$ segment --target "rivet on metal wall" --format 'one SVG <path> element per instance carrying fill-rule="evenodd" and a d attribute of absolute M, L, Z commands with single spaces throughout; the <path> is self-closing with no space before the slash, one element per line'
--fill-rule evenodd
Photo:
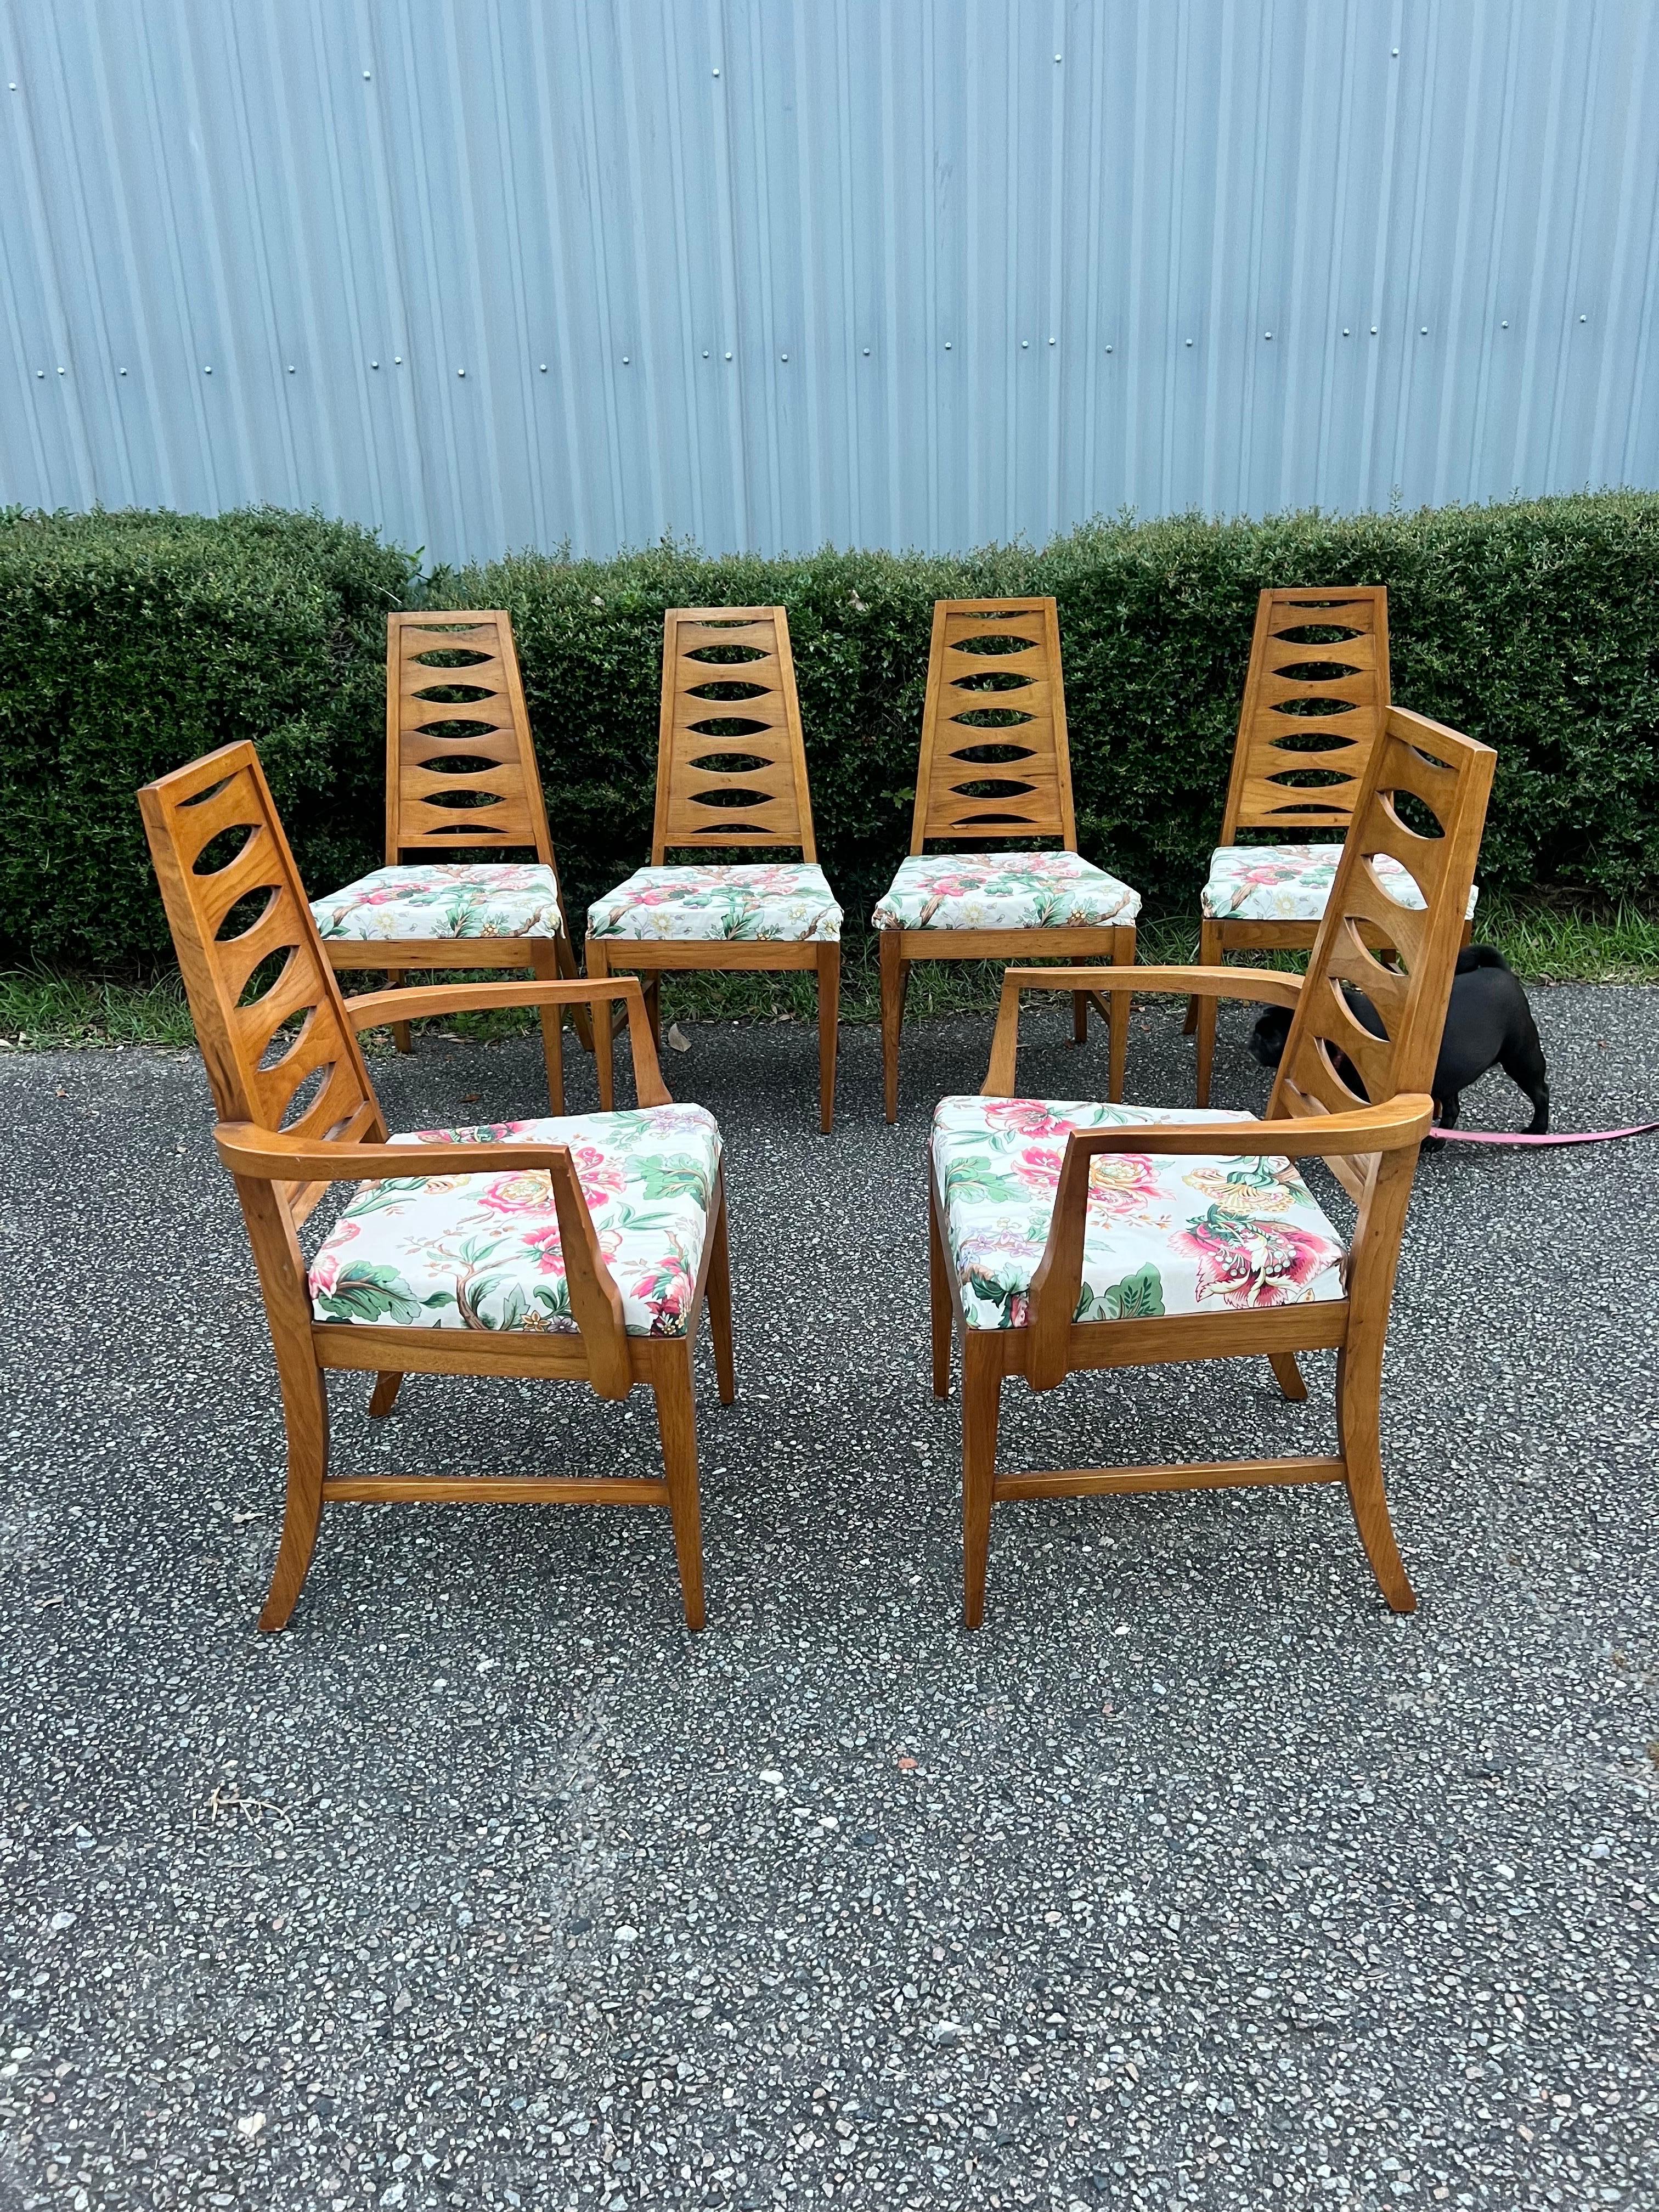
<path fill-rule="evenodd" d="M 630 356 L 623 356 L 622 358 L 622 365 L 626 366 L 630 365 Z"/>
<path fill-rule="evenodd" d="M 863 349 L 863 353 L 866 357 L 869 356 L 872 349 L 866 345 Z"/>
<path fill-rule="evenodd" d="M 394 365 L 403 365 L 403 356 L 394 356 Z"/>
<path fill-rule="evenodd" d="M 380 365 L 379 360 L 371 360 L 371 369 L 378 370 Z"/>
<path fill-rule="evenodd" d="M 128 371 L 126 368 L 123 367 L 118 371 L 120 376 L 125 377 L 128 374 Z"/>
<path fill-rule="evenodd" d="M 1501 323 L 1501 328 L 1507 330 L 1510 326 L 1507 319 Z"/>
<path fill-rule="evenodd" d="M 944 342 L 944 347 L 945 350 L 949 350 L 952 349 L 952 342 L 948 340 Z"/>
<path fill-rule="evenodd" d="M 1106 354 L 1109 355 L 1113 352 L 1114 349 L 1111 345 L 1107 345 L 1104 349 Z"/>
<path fill-rule="evenodd" d="M 1055 336 L 1050 336 L 1048 343 L 1051 347 L 1055 345 L 1057 342 Z"/>
<path fill-rule="evenodd" d="M 1346 338 L 1351 335 L 1349 328 L 1345 326 L 1342 331 L 1342 334 Z"/>
<path fill-rule="evenodd" d="M 548 364 L 544 362 L 539 364 L 539 369 L 540 373 L 544 374 L 548 373 Z"/>
<path fill-rule="evenodd" d="M 287 368 L 287 373 L 291 375 L 296 373 L 295 364 L 289 364 Z"/>
<path fill-rule="evenodd" d="M 1271 341 L 1273 335 L 1272 331 L 1267 331 L 1264 333 L 1264 340 Z"/>
<path fill-rule="evenodd" d="M 1021 340 L 1022 349 L 1028 349 L 1030 342 L 1027 340 Z"/>
<path fill-rule="evenodd" d="M 780 356 L 781 362 L 785 363 L 788 362 L 789 356 L 787 352 L 782 352 Z"/>
<path fill-rule="evenodd" d="M 729 350 L 725 353 L 725 360 L 729 362 L 732 360 L 732 353 Z"/>
<path fill-rule="evenodd" d="M 1579 319 L 1581 325 L 1587 323 L 1588 319 L 1586 315 L 1581 314 Z"/>
<path fill-rule="evenodd" d="M 1420 326 L 1420 335 L 1425 336 L 1429 334 L 1429 330 L 1427 325 Z"/>
<path fill-rule="evenodd" d="M 59 376 L 64 375 L 65 371 L 62 365 L 58 365 L 57 372 Z"/>
<path fill-rule="evenodd" d="M 466 373 L 465 368 L 458 368 L 457 372 L 457 377 L 465 378 Z"/>
<path fill-rule="evenodd" d="M 371 72 L 366 69 L 362 73 L 364 81 L 369 81 L 371 77 Z"/>
<path fill-rule="evenodd" d="M 213 372 L 210 365 L 204 365 L 204 374 L 210 376 Z"/>
<path fill-rule="evenodd" d="M 1370 335 L 1375 336 L 1378 334 L 1378 327 L 1374 325 L 1370 327 Z"/>
<path fill-rule="evenodd" d="M 45 375 L 45 369 L 38 369 L 36 373 L 38 379 L 43 380 Z"/>
<path fill-rule="evenodd" d="M 719 67 L 714 67 L 712 70 L 712 76 L 715 78 L 719 78 L 720 75 L 720 70 Z"/>
<path fill-rule="evenodd" d="M 1194 341 L 1190 337 L 1185 342 L 1186 347 L 1190 348 L 1194 345 Z"/>
<path fill-rule="evenodd" d="M 1062 55 L 1060 53 L 1056 53 L 1053 58 L 1057 65 L 1062 62 Z"/>
<path fill-rule="evenodd" d="M 702 357 L 708 360 L 710 356 L 709 349 L 703 349 Z"/>

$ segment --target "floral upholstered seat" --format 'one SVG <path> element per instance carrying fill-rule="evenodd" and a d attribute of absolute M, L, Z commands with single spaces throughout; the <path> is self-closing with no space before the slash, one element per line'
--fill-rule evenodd
<path fill-rule="evenodd" d="M 363 1183 L 320 1247 L 309 1273 L 313 1310 L 320 1322 L 575 1334 L 550 1181 L 544 1170 L 520 1173 L 422 1177 Z M 621 1292 L 629 1334 L 684 1336 L 702 1257 L 721 1149 L 714 1118 L 697 1104 L 671 1106 L 394 1136 L 415 1154 L 422 1143 L 555 1143 L 568 1145 L 605 1260 Z"/>
<path fill-rule="evenodd" d="M 1079 1322 L 1259 1308 L 1344 1297 L 1345 1246 L 1294 1169 L 1284 1158 L 1229 1158 L 1224 1152 L 1226 1125 L 1254 1119 L 1231 1112 L 954 1096 L 939 1103 L 932 1139 L 936 1175 L 944 1197 L 945 1239 L 970 1329 L 1018 1328 L 1027 1321 L 1030 1284 L 1044 1251 L 1068 1131 L 1214 1121 L 1219 1150 L 1215 1157 L 1121 1153 L 1097 1158 L 1091 1177 Z"/>
<path fill-rule="evenodd" d="M 557 880 L 553 868 L 542 865 L 427 863 L 384 867 L 338 891 L 311 902 L 311 910 L 324 940 L 390 941 L 448 939 L 556 937 L 561 929 Z"/>
<path fill-rule="evenodd" d="M 1206 919 L 1318 922 L 1323 916 L 1328 896 L 1343 848 L 1340 842 L 1285 846 L 1236 845 L 1215 850 L 1200 902 Z M 1402 905 L 1420 909 L 1425 905 L 1420 889 L 1398 862 L 1381 854 L 1373 860 L 1377 874 Z M 1471 889 L 1467 912 L 1472 919 L 1479 896 L 1478 886 Z"/>
<path fill-rule="evenodd" d="M 1020 930 L 1132 925 L 1139 911 L 1139 895 L 1070 850 L 912 856 L 902 862 L 894 880 L 872 912 L 872 927 L 878 930 Z"/>
<path fill-rule="evenodd" d="M 588 935 L 595 939 L 809 942 L 837 943 L 843 915 L 820 867 L 805 863 L 661 866 L 643 867 L 589 907 Z"/>

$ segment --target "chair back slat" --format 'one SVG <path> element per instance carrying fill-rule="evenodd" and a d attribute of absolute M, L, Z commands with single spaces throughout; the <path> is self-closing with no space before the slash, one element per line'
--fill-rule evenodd
<path fill-rule="evenodd" d="M 533 852 L 542 863 L 554 865 L 545 811 L 509 617 L 502 611 L 434 611 L 388 616 L 386 863 L 397 866 L 409 853 L 457 857 L 461 852 Z"/>
<path fill-rule="evenodd" d="M 1220 842 L 1231 844 L 1240 829 L 1312 832 L 1330 840 L 1341 835 L 1350 820 L 1389 705 L 1387 593 L 1382 586 L 1264 590 L 1261 592 Z"/>
<path fill-rule="evenodd" d="M 665 612 L 658 770 L 651 864 L 661 866 L 670 850 L 795 847 L 809 864 L 817 859 L 801 723 L 786 611 L 773 606 L 669 610 Z"/>
<path fill-rule="evenodd" d="M 255 748 L 242 740 L 145 786 L 137 797 L 218 1117 L 318 1139 L 380 1140 L 386 1127 L 336 975 L 326 958 Z M 239 850 L 215 853 L 216 842 L 234 843 L 242 831 Z"/>
<path fill-rule="evenodd" d="M 1077 849 L 1056 602 L 1053 598 L 939 601 L 935 605 L 910 851 L 920 855 L 930 839 L 963 843 L 1054 836 L 1066 851 Z"/>
<path fill-rule="evenodd" d="M 1391 707 L 1370 760 L 1300 994 L 1267 1111 L 1269 1117 L 1346 1111 L 1403 1093 L 1431 1091 L 1497 757 L 1491 749 L 1417 714 Z M 1405 905 L 1372 864 L 1382 854 L 1405 868 L 1426 902 L 1422 908 Z M 1346 983 L 1365 994 L 1385 1031 L 1380 1037 L 1358 1019 L 1342 988 Z M 1413 828 L 1401 814 L 1401 800 L 1408 797 L 1410 811 L 1431 817 L 1431 832 Z M 1366 941 L 1368 935 L 1393 949 L 1394 965 L 1384 965 Z M 1359 1075 L 1363 1093 L 1346 1079 L 1338 1054 Z"/>

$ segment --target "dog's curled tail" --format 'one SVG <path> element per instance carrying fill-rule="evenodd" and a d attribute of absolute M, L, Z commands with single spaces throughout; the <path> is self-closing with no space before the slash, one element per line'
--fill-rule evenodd
<path fill-rule="evenodd" d="M 1493 969 L 1510 973 L 1510 963 L 1497 948 L 1487 945 L 1475 945 L 1462 949 L 1458 955 L 1455 973 L 1462 975 L 1485 969 Z"/>

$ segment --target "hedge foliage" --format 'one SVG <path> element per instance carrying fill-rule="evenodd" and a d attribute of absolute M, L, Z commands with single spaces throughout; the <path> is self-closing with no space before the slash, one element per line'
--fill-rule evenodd
<path fill-rule="evenodd" d="M 170 945 L 133 797 L 142 782 L 237 738 L 257 741 L 307 882 L 341 883 L 381 858 L 386 610 L 401 603 L 414 580 L 414 563 L 366 531 L 314 517 L 257 509 L 216 519 L 137 512 L 43 516 L 0 511 L 0 805 L 9 830 L 0 854 L 0 938 L 9 952 L 106 972 L 142 963 Z"/>
<path fill-rule="evenodd" d="M 0 933 L 9 946 L 109 969 L 166 945 L 131 794 L 145 777 L 243 732 L 259 740 L 308 883 L 330 888 L 380 857 L 383 611 L 418 592 L 429 605 L 505 605 L 512 613 L 572 917 L 648 853 L 663 611 L 675 605 L 782 603 L 790 615 L 822 861 L 858 928 L 907 844 L 933 602 L 947 595 L 1053 592 L 1059 603 L 1081 849 L 1141 889 L 1152 912 L 1191 912 L 1219 817 L 1258 590 L 1268 582 L 1387 584 L 1395 699 L 1493 744 L 1500 763 L 1481 867 L 1482 882 L 1517 891 L 1553 884 L 1638 900 L 1659 889 L 1659 495 L 1617 492 L 1485 507 L 1344 518 L 1093 524 L 1039 550 L 1014 545 L 957 558 L 829 552 L 794 560 L 707 559 L 675 544 L 594 563 L 531 553 L 416 581 L 406 556 L 350 526 L 261 510 L 210 520 L 150 515 L 0 516 L 0 775 L 12 830 L 0 879 Z"/>

